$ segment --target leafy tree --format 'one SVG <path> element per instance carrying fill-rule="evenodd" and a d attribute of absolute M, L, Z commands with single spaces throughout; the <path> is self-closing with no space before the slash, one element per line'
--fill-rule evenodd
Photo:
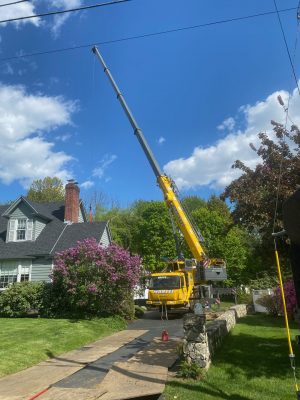
<path fill-rule="evenodd" d="M 128 209 L 113 208 L 108 210 L 102 207 L 98 204 L 96 207 L 94 219 L 96 221 L 102 221 L 104 220 L 109 221 L 112 235 L 113 241 L 124 248 L 129 249 L 132 247 L 132 238 L 133 226 L 135 218 L 130 208 Z"/>
<path fill-rule="evenodd" d="M 275 273 L 274 263 L 272 231 L 277 198 L 278 194 L 278 201 L 277 218 L 275 222 L 275 231 L 279 231 L 283 228 L 282 219 L 282 205 L 284 200 L 293 193 L 300 181 L 300 131 L 294 124 L 288 132 L 281 124 L 271 121 L 273 125 L 273 134 L 268 136 L 265 132 L 258 135 L 261 143 L 257 150 L 252 144 L 252 148 L 260 158 L 261 162 L 253 169 L 246 166 L 242 161 L 238 160 L 234 163 L 233 167 L 242 171 L 242 175 L 228 186 L 222 195 L 222 199 L 228 199 L 234 204 L 233 215 L 235 222 L 238 222 L 256 237 L 259 246 L 257 250 L 263 264 L 262 269 L 265 271 L 271 268 Z M 283 261 L 283 267 L 287 267 L 287 263 L 284 256 Z M 285 255 L 286 247 L 282 245 L 283 255 Z M 278 180 L 281 172 L 280 186 Z"/>
<path fill-rule="evenodd" d="M 249 266 L 251 265 L 253 250 L 251 244 L 253 240 L 243 227 L 234 224 L 228 206 L 221 200 L 213 196 L 207 202 L 206 207 L 194 211 L 192 215 L 202 234 L 205 240 L 204 247 L 209 257 L 214 258 L 224 258 L 227 264 L 228 280 L 227 284 L 234 285 L 245 283 L 251 276 Z"/>
<path fill-rule="evenodd" d="M 28 199 L 40 203 L 54 201 L 60 201 L 64 199 L 65 193 L 63 182 L 59 178 L 55 177 L 49 177 L 49 176 L 42 179 L 34 180 L 31 185 L 28 191 L 27 195 Z"/>
<path fill-rule="evenodd" d="M 182 203 L 183 205 L 190 213 L 196 210 L 207 206 L 205 200 L 202 199 L 197 196 L 187 196 L 182 199 Z"/>
<path fill-rule="evenodd" d="M 109 220 L 112 232 L 113 240 L 124 247 L 129 249 L 131 253 L 138 254 L 143 258 L 143 265 L 147 271 L 160 271 L 164 268 L 167 259 L 172 259 L 177 257 L 174 237 L 169 212 L 164 202 L 160 201 L 139 201 L 135 202 L 131 207 L 124 209 L 116 208 L 106 209 L 98 203 L 95 214 L 95 220 Z M 190 213 L 194 221 L 201 231 L 205 240 L 205 250 L 210 257 L 221 257 L 226 258 L 231 283 L 243 282 L 247 279 L 256 277 L 251 261 L 253 260 L 253 251 L 255 238 L 251 237 L 242 227 L 234 226 L 228 205 L 214 195 L 206 201 L 195 196 L 182 199 L 192 212 Z M 182 250 L 186 258 L 192 257 L 190 250 L 182 238 Z"/>
<path fill-rule="evenodd" d="M 222 196 L 223 199 L 229 199 L 234 205 L 233 215 L 235 220 L 239 222 L 251 231 L 256 231 L 263 235 L 267 234 L 269 235 L 272 229 L 278 186 L 278 182 L 281 164 L 282 175 L 278 195 L 278 218 L 276 224 L 277 229 L 282 229 L 282 220 L 281 207 L 284 200 L 293 193 L 300 181 L 300 131 L 296 126 L 292 126 L 290 131 L 285 130 L 281 124 L 273 122 L 274 128 L 274 134 L 271 138 L 265 133 L 259 133 L 261 144 L 257 150 L 252 146 L 253 149 L 262 161 L 253 169 L 246 166 L 242 161 L 238 160 L 234 163 L 233 167 L 242 171 L 242 175 L 227 186 Z"/>
<path fill-rule="evenodd" d="M 132 210 L 135 220 L 133 225 L 132 240 L 132 251 L 138 253 L 143 259 L 143 264 L 146 269 L 152 271 L 161 271 L 165 265 L 163 258 L 167 258 L 171 259 L 176 257 L 175 243 L 170 218 L 169 213 L 164 202 L 158 201 L 152 201 L 148 202 L 144 201 L 138 201 L 133 205 Z"/>

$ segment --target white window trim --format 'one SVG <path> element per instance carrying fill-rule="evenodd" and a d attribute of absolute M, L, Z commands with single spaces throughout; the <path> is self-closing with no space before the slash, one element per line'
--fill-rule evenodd
<path fill-rule="evenodd" d="M 22 266 L 23 266 L 21 262 L 19 261 L 15 264 L 17 264 L 17 283 L 19 283 L 21 282 L 21 278 Z M 29 272 L 29 278 L 28 282 L 31 282 L 32 274 L 32 259 L 29 266 L 28 264 Z M 3 288 L 0 288 L 0 291 L 3 291 L 7 289 L 7 287 Z"/>
<path fill-rule="evenodd" d="M 8 222 L 7 237 L 7 242 L 19 242 L 30 241 L 34 240 L 34 223 L 33 219 L 30 219 L 26 217 L 22 218 L 10 218 Z M 17 239 L 18 224 L 18 220 L 22 220 L 26 220 L 25 239 Z M 13 232 L 13 238 L 14 239 L 10 240 L 10 233 Z M 28 232 L 31 232 L 31 238 L 28 238 Z M 14 224 L 14 229 L 10 229 L 11 224 Z M 31 226 L 31 229 L 29 229 L 29 226 Z"/>

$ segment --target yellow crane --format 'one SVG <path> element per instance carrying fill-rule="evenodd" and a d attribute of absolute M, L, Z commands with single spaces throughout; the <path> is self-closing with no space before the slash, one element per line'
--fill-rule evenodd
<path fill-rule="evenodd" d="M 166 204 L 169 209 L 191 252 L 194 258 L 183 260 L 180 259 L 169 262 L 164 272 L 156 273 L 151 274 L 148 299 L 147 304 L 151 306 L 166 307 L 172 307 L 192 306 L 192 300 L 199 298 L 199 284 L 208 281 L 221 281 L 226 279 L 226 265 L 224 259 L 209 259 L 206 255 L 202 243 L 203 239 L 199 231 L 192 222 L 187 212 L 183 207 L 178 196 L 173 180 L 162 172 L 144 136 L 115 81 L 102 56 L 95 45 L 92 50 L 99 60 L 111 84 L 124 111 L 128 118 L 136 136 L 147 158 L 156 177 L 157 182 L 163 193 Z"/>

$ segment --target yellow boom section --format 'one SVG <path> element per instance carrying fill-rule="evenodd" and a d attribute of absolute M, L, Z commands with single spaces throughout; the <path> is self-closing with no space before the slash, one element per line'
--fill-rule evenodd
<path fill-rule="evenodd" d="M 201 245 L 198 238 L 192 225 L 188 219 L 174 190 L 172 187 L 173 183 L 171 179 L 168 176 L 162 175 L 157 178 L 158 183 L 164 194 L 165 200 L 167 205 L 171 210 L 174 216 L 175 215 L 178 226 L 184 237 L 193 255 L 196 260 L 201 261 L 205 258 L 205 254 L 204 250 Z"/>

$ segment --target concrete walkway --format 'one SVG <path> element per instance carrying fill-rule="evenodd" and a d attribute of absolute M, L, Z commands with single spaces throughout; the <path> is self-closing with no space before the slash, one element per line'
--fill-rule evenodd
<path fill-rule="evenodd" d="M 117 333 L 76 350 L 69 352 L 7 377 L 0 379 L 0 400 L 29 400 L 38 394 L 37 400 L 90 400 L 94 399 L 109 400 L 116 400 L 137 398 L 141 396 L 157 395 L 163 392 L 168 369 L 177 359 L 176 347 L 182 332 L 182 321 L 177 319 L 161 322 L 157 313 L 149 312 L 145 319 L 139 320 L 129 325 L 128 329 Z M 169 342 L 162 342 L 160 336 L 162 328 L 168 329 L 171 336 Z"/>

